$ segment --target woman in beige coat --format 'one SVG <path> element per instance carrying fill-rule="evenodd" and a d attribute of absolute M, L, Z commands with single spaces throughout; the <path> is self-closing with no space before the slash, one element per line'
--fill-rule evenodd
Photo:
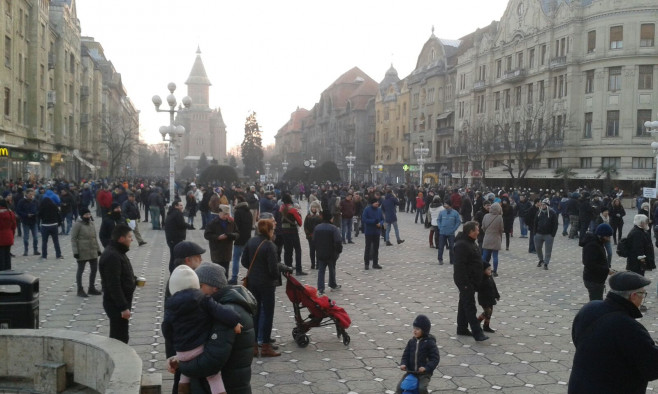
<path fill-rule="evenodd" d="M 75 223 L 71 232 L 71 242 L 73 254 L 77 261 L 78 267 L 76 275 L 77 289 L 77 295 L 80 297 L 88 297 L 83 288 L 82 283 L 82 275 L 87 261 L 91 269 L 89 280 L 88 294 L 93 295 L 102 295 L 95 287 L 95 281 L 98 268 L 98 257 L 101 254 L 94 224 L 91 220 L 92 217 L 90 212 L 86 207 L 79 210 L 81 221 Z"/>
<path fill-rule="evenodd" d="M 484 216 L 482 223 L 482 231 L 484 231 L 484 237 L 482 247 L 483 250 L 482 259 L 487 262 L 489 262 L 493 254 L 493 276 L 498 276 L 497 272 L 498 262 L 498 252 L 501 248 L 502 242 L 502 235 L 504 232 L 504 225 L 502 215 L 502 206 L 498 203 L 493 203 L 490 208 L 489 213 Z"/>

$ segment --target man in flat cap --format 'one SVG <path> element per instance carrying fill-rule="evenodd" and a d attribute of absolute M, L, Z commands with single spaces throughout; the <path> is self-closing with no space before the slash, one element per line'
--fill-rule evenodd
<path fill-rule="evenodd" d="M 658 347 L 644 326 L 635 320 L 643 316 L 639 309 L 648 294 L 645 286 L 651 284 L 650 280 L 636 273 L 628 271 L 612 275 L 609 280 L 610 289 L 605 300 L 591 301 L 582 308 L 575 317 L 572 327 L 572 339 L 576 349 L 567 393 L 645 393 L 649 381 L 658 379 Z"/>

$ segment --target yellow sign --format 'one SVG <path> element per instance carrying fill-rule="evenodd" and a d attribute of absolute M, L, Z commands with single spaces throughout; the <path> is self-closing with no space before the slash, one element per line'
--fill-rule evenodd
<path fill-rule="evenodd" d="M 55 153 L 51 155 L 51 163 L 54 164 L 60 163 L 62 160 L 62 154 L 56 153 Z"/>
<path fill-rule="evenodd" d="M 4 148 L 0 148 L 0 157 L 7 157 L 9 156 L 9 152 L 8 149 L 3 147 Z"/>

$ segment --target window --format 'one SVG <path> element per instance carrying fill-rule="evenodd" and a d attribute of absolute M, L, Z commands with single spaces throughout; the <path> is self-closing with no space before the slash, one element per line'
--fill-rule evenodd
<path fill-rule="evenodd" d="M 499 59 L 497 60 L 496 61 L 496 78 L 501 78 L 502 74 L 502 61 L 503 60 Z"/>
<path fill-rule="evenodd" d="M 41 47 L 44 48 L 45 48 L 46 36 L 46 28 L 45 24 L 41 24 Z"/>
<path fill-rule="evenodd" d="M 655 24 L 651 23 L 651 24 L 641 24 L 640 43 L 640 47 L 653 47 L 654 45 L 655 28 Z"/>
<path fill-rule="evenodd" d="M 531 83 L 529 84 L 527 84 L 527 104 L 532 104 L 533 102 L 533 84 Z"/>
<path fill-rule="evenodd" d="M 592 138 L 592 129 L 593 113 L 591 112 L 587 112 L 589 113 L 585 113 L 585 117 L 583 134 L 583 138 Z"/>
<path fill-rule="evenodd" d="M 606 137 L 619 137 L 619 121 L 620 111 L 616 110 L 611 111 L 607 111 L 607 118 Z"/>
<path fill-rule="evenodd" d="M 4 91 L 4 115 L 6 116 L 10 116 L 10 112 L 11 104 L 10 106 L 11 94 L 11 89 L 9 88 L 5 88 Z"/>
<path fill-rule="evenodd" d="M 459 78 L 459 90 L 464 90 L 466 87 L 466 76 L 465 74 L 461 74 Z"/>
<path fill-rule="evenodd" d="M 608 90 L 611 91 L 616 91 L 621 90 L 622 77 L 621 74 L 621 67 L 610 67 L 609 70 L 609 86 Z"/>
<path fill-rule="evenodd" d="M 506 61 L 506 67 L 505 71 L 511 71 L 512 69 L 512 56 L 510 55 L 511 56 L 507 56 Z"/>
<path fill-rule="evenodd" d="M 44 106 L 40 106 L 39 121 L 39 125 L 40 129 L 44 130 L 45 118 L 45 111 Z"/>
<path fill-rule="evenodd" d="M 564 75 L 560 75 L 553 78 L 554 90 L 553 94 L 553 98 L 559 98 L 566 97 L 567 95 L 567 78 L 566 74 Z"/>
<path fill-rule="evenodd" d="M 584 169 L 588 168 L 592 168 L 592 158 L 590 157 L 581 157 L 580 160 L 580 168 Z"/>
<path fill-rule="evenodd" d="M 517 55 L 517 68 L 522 69 L 523 67 L 523 52 L 518 52 Z"/>
<path fill-rule="evenodd" d="M 510 89 L 506 89 L 504 92 L 504 108 L 510 108 L 510 100 L 511 102 L 510 93 Z"/>
<path fill-rule="evenodd" d="M 638 89 L 643 90 L 651 90 L 653 83 L 652 84 L 653 78 L 653 65 L 640 65 L 639 68 L 639 74 Z"/>
<path fill-rule="evenodd" d="M 650 109 L 637 110 L 637 136 L 648 136 L 650 135 L 643 124 L 647 121 L 651 121 L 652 115 L 652 110 Z"/>
<path fill-rule="evenodd" d="M 596 30 L 593 30 L 588 32 L 587 39 L 587 53 L 594 53 L 596 49 Z"/>
<path fill-rule="evenodd" d="M 481 65 L 479 68 L 478 76 L 478 80 L 483 81 L 487 80 L 486 79 L 486 65 Z"/>
<path fill-rule="evenodd" d="M 45 88 L 45 67 L 42 63 L 42 65 L 40 65 L 40 73 L 39 75 L 40 87 L 43 91 Z"/>
<path fill-rule="evenodd" d="M 428 104 L 433 104 L 435 101 L 435 88 L 432 88 L 428 89 L 428 95 L 427 100 Z"/>
<path fill-rule="evenodd" d="M 562 159 L 560 158 L 549 158 L 548 161 L 548 168 L 555 169 L 562 167 Z"/>
<path fill-rule="evenodd" d="M 69 69 L 70 73 L 74 74 L 75 72 L 75 58 L 73 53 L 70 54 L 69 67 L 70 67 Z"/>
<path fill-rule="evenodd" d="M 539 89 L 539 102 L 543 102 L 545 97 L 545 91 L 544 82 L 543 80 L 538 82 Z"/>
<path fill-rule="evenodd" d="M 9 68 L 11 68 L 11 59 L 12 61 L 11 55 L 12 51 L 11 42 L 11 38 L 7 36 L 5 36 L 5 66 Z"/>
<path fill-rule="evenodd" d="M 515 106 L 519 106 L 521 105 L 522 97 L 522 91 L 521 86 L 517 86 L 515 89 Z"/>
<path fill-rule="evenodd" d="M 529 50 L 528 59 L 528 68 L 532 69 L 533 67 L 534 69 L 535 54 L 535 50 L 536 49 L 532 48 Z"/>
<path fill-rule="evenodd" d="M 618 169 L 621 168 L 621 158 L 619 157 L 602 157 L 601 160 L 601 166 L 604 167 L 614 167 Z"/>
<path fill-rule="evenodd" d="M 547 46 L 546 44 L 545 44 L 541 46 L 540 55 L 540 65 L 545 65 L 546 58 Z"/>
<path fill-rule="evenodd" d="M 610 49 L 622 49 L 623 47 L 623 26 L 615 26 L 610 28 Z"/>
<path fill-rule="evenodd" d="M 485 95 L 480 95 L 478 96 L 477 97 L 477 114 L 484 113 L 486 109 L 485 102 Z"/>
<path fill-rule="evenodd" d="M 585 79 L 585 93 L 593 93 L 594 91 L 594 70 L 589 70 L 585 72 L 586 81 Z"/>
<path fill-rule="evenodd" d="M 500 92 L 495 92 L 494 94 L 495 108 L 493 108 L 497 111 L 500 110 Z"/>
<path fill-rule="evenodd" d="M 652 169 L 654 165 L 654 161 L 653 158 L 649 157 L 633 157 L 632 160 L 632 168 L 635 169 Z"/>

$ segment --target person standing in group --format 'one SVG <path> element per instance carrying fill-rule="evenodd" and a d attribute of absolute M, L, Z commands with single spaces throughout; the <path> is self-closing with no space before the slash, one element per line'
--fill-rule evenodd
<path fill-rule="evenodd" d="M 348 193 L 342 201 L 340 201 L 341 223 L 341 229 L 342 243 L 344 244 L 348 243 L 353 245 L 352 236 L 352 225 L 353 219 L 355 212 L 355 208 L 352 193 Z"/>
<path fill-rule="evenodd" d="M 95 228 L 92 219 L 92 215 L 88 208 L 82 207 L 79 212 L 81 220 L 74 224 L 71 233 L 71 243 L 73 255 L 77 262 L 78 267 L 76 272 L 77 296 L 82 297 L 88 297 L 88 295 L 101 295 L 101 292 L 96 289 L 95 285 L 95 281 L 98 269 L 98 258 L 101 254 Z M 85 293 L 82 283 L 82 275 L 87 262 L 89 263 L 90 269 L 88 292 Z"/>
<path fill-rule="evenodd" d="M 490 319 L 491 321 L 494 306 L 500 299 L 500 295 L 498 292 L 497 287 L 493 278 L 493 274 L 490 263 L 486 261 L 483 264 L 484 271 L 482 281 L 477 289 L 478 295 L 478 303 L 483 309 L 483 313 L 478 317 L 478 321 L 483 321 L 483 332 L 495 333 L 495 330 L 490 327 Z"/>
<path fill-rule="evenodd" d="M 568 389 L 568 394 L 633 393 L 646 393 L 648 382 L 658 378 L 658 346 L 645 327 L 635 319 L 643 317 L 639 309 L 647 297 L 648 292 L 645 287 L 652 283 L 649 279 L 632 272 L 621 272 L 612 275 L 609 280 L 610 289 L 604 301 L 593 301 L 586 304 L 575 316 L 572 326 L 572 339 L 575 349 Z"/>
<path fill-rule="evenodd" d="M 303 225 L 306 238 L 308 242 L 311 265 L 311 269 L 316 269 L 316 253 L 315 244 L 313 241 L 313 233 L 316 226 L 322 222 L 322 210 L 320 201 L 315 200 L 309 204 L 310 208 L 308 213 L 304 220 L 304 224 Z"/>
<path fill-rule="evenodd" d="M 598 225 L 594 233 L 589 233 L 585 236 L 582 246 L 583 280 L 586 288 L 589 294 L 589 300 L 602 300 L 605 287 L 605 282 L 609 275 L 611 275 L 615 272 L 609 266 L 604 244 L 609 242 L 613 232 L 612 227 L 604 223 Z"/>
<path fill-rule="evenodd" d="M 233 244 L 232 258 L 231 279 L 227 282 L 231 285 L 237 285 L 238 276 L 240 265 L 240 260 L 244 246 L 251 237 L 252 225 L 252 216 L 244 196 L 238 195 L 236 198 L 237 205 L 236 203 L 234 210 L 234 222 L 237 232 L 239 235 Z"/>
<path fill-rule="evenodd" d="M 176 268 L 174 262 L 175 256 L 174 249 L 176 245 L 186 239 L 186 233 L 188 226 L 183 215 L 183 203 L 179 200 L 175 200 L 169 209 L 164 225 L 165 235 L 166 241 L 170 251 L 170 259 L 168 268 L 170 273 Z"/>
<path fill-rule="evenodd" d="M 111 239 L 112 232 L 116 225 L 121 223 L 125 224 L 122 219 L 121 207 L 118 202 L 112 202 L 110 207 L 103 215 L 101 224 L 99 232 L 99 237 L 100 241 L 104 248 L 110 243 Z"/>
<path fill-rule="evenodd" d="M 459 214 L 456 210 L 452 208 L 452 202 L 449 200 L 445 200 L 443 204 L 445 209 L 439 213 L 437 221 L 439 232 L 438 257 L 439 265 L 443 265 L 443 257 L 444 247 L 448 248 L 450 264 L 454 264 L 454 252 L 455 234 L 461 224 L 461 218 Z"/>
<path fill-rule="evenodd" d="M 143 239 L 139 230 L 139 221 L 141 216 L 140 211 L 135 200 L 135 194 L 132 192 L 128 192 L 128 198 L 122 204 L 121 209 L 122 217 L 126 222 L 130 221 L 129 226 L 133 229 L 133 233 L 138 242 L 138 246 L 144 246 L 147 242 L 143 240 Z"/>
<path fill-rule="evenodd" d="M 623 231 L 624 219 L 623 218 L 626 214 L 625 210 L 619 198 L 615 198 L 612 203 L 609 210 L 610 224 L 613 230 L 613 241 L 616 246 L 618 242 L 622 237 Z"/>
<path fill-rule="evenodd" d="M 164 205 L 164 200 L 161 191 L 159 187 L 153 187 L 149 196 L 148 197 L 149 212 L 151 216 L 152 230 L 161 230 L 160 215 L 160 207 Z"/>
<path fill-rule="evenodd" d="M 39 207 L 38 215 L 40 220 L 42 239 L 42 248 L 41 259 L 47 259 L 47 250 L 48 238 L 52 237 L 57 259 L 63 259 L 60 247 L 58 234 L 58 228 L 61 224 L 62 220 L 59 209 L 54 200 L 54 193 L 52 190 L 48 190 L 41 200 Z"/>
<path fill-rule="evenodd" d="M 601 206 L 599 215 L 595 219 L 595 225 L 594 229 L 600 225 L 604 223 L 609 225 L 610 221 L 609 210 L 607 206 Z M 604 244 L 607 254 L 607 258 L 608 266 L 611 267 L 612 257 L 612 244 L 609 236 Z"/>
<path fill-rule="evenodd" d="M 329 286 L 332 290 L 337 290 L 342 287 L 336 283 L 336 263 L 343 248 L 341 241 L 341 233 L 336 227 L 331 224 L 332 216 L 329 212 L 322 211 L 322 222 L 315 227 L 313 231 L 312 239 L 316 252 L 318 273 L 317 284 L 318 294 L 323 296 L 325 287 L 325 274 L 327 267 L 329 271 Z"/>
<path fill-rule="evenodd" d="M 384 223 L 382 211 L 379 207 L 379 199 L 375 198 L 371 198 L 369 201 L 370 204 L 364 209 L 362 216 L 362 222 L 364 227 L 365 243 L 364 260 L 365 270 L 369 269 L 370 260 L 372 259 L 373 263 L 373 269 L 380 269 L 382 268 L 379 262 L 379 248 L 381 232 L 381 229 Z"/>
<path fill-rule="evenodd" d="M 515 215 L 515 208 L 511 205 L 512 203 L 507 195 L 506 195 L 501 198 L 501 207 L 502 217 L 504 225 L 504 229 L 506 250 L 509 250 L 510 238 L 513 232 L 513 227 Z"/>
<path fill-rule="evenodd" d="M 535 246 L 539 260 L 537 267 L 543 266 L 545 270 L 548 270 L 548 266 L 550 263 L 554 238 L 557 232 L 558 226 L 558 215 L 553 209 L 549 207 L 550 201 L 547 197 L 541 203 L 539 211 L 534 220 L 534 236 Z"/>
<path fill-rule="evenodd" d="M 302 270 L 302 262 L 301 245 L 299 235 L 299 228 L 303 223 L 300 215 L 298 211 L 293 205 L 292 197 L 288 194 L 282 196 L 282 204 L 280 208 L 282 228 L 282 232 L 284 244 L 284 261 L 286 266 L 292 267 L 293 251 L 295 255 L 295 267 L 296 275 L 301 276 L 308 274 Z"/>
<path fill-rule="evenodd" d="M 15 233 L 17 227 L 15 214 L 8 208 L 7 200 L 0 197 L 0 271 L 10 270 L 12 269 L 11 254 L 11 246 L 13 246 Z"/>
<path fill-rule="evenodd" d="M 113 198 L 110 185 L 104 184 L 97 193 L 96 197 L 97 201 L 97 212 L 96 210 L 97 217 L 101 217 L 105 216 L 107 212 L 111 207 L 113 200 Z"/>
<path fill-rule="evenodd" d="M 354 237 L 358 237 L 359 233 L 362 232 L 362 213 L 365 208 L 366 202 L 362 196 L 360 192 L 355 192 L 353 198 L 355 210 L 353 221 L 354 229 Z"/>
<path fill-rule="evenodd" d="M 435 337 L 430 334 L 431 327 L 431 323 L 427 316 L 420 314 L 414 320 L 412 324 L 413 330 L 413 338 L 408 341 L 402 356 L 400 364 L 400 369 L 406 372 L 400 380 L 395 391 L 396 394 L 402 394 L 402 383 L 410 373 L 414 373 L 418 380 L 418 394 L 428 394 L 427 388 L 434 371 L 439 364 L 440 360 L 440 356 Z"/>
<path fill-rule="evenodd" d="M 489 213 L 483 217 L 481 231 L 485 233 L 482 245 L 482 258 L 486 263 L 490 262 L 492 255 L 493 257 L 493 269 L 492 276 L 497 277 L 498 275 L 497 270 L 499 261 L 498 257 L 498 253 L 502 246 L 502 235 L 504 232 L 504 220 L 502 216 L 502 209 L 500 203 L 495 203 L 490 206 Z"/>
<path fill-rule="evenodd" d="M 455 260 L 453 278 L 456 285 L 459 291 L 459 298 L 457 320 L 457 335 L 473 336 L 476 341 L 483 341 L 489 339 L 483 332 L 477 317 L 477 310 L 475 302 L 475 293 L 482 281 L 484 267 L 480 251 L 476 243 L 479 230 L 477 222 L 471 221 L 463 224 L 463 231 L 458 234 L 456 238 L 455 248 Z M 470 325 L 471 330 L 467 329 Z"/>
<path fill-rule="evenodd" d="M 517 215 L 519 219 L 520 234 L 520 238 L 528 238 L 528 227 L 525 219 L 529 211 L 532 206 L 532 204 L 527 198 L 525 194 L 521 194 L 519 197 L 519 202 L 516 207 Z"/>
<path fill-rule="evenodd" d="M 415 207 L 416 209 L 415 222 L 417 225 L 419 217 L 421 218 L 421 223 L 422 225 L 424 214 L 424 209 L 425 205 L 423 192 L 419 191 L 415 199 Z"/>
<path fill-rule="evenodd" d="M 132 242 L 132 231 L 127 224 L 117 224 L 112 231 L 111 241 L 105 249 L 99 259 L 99 267 L 103 292 L 103 307 L 110 323 L 109 337 L 119 340 L 127 344 L 129 340 L 129 320 L 131 316 L 131 311 L 133 296 L 136 286 L 136 280 L 130 260 L 126 255 Z"/>
<path fill-rule="evenodd" d="M 536 254 L 535 241 L 534 243 L 535 233 L 535 221 L 540 209 L 541 200 L 537 198 L 534 201 L 532 207 L 528 211 L 526 215 L 525 220 L 529 230 L 529 236 L 528 240 L 529 242 L 528 253 Z"/>
<path fill-rule="evenodd" d="M 218 216 L 211 221 L 206 225 L 206 229 L 204 233 L 204 238 L 209 241 L 209 247 L 211 255 L 211 261 L 216 264 L 222 266 L 225 270 L 226 275 L 228 275 L 229 264 L 232 259 L 232 255 L 233 243 L 239 236 L 235 222 L 230 216 L 230 207 L 227 205 L 220 205 Z"/>
<path fill-rule="evenodd" d="M 276 246 L 272 241 L 274 234 L 274 221 L 267 219 L 258 220 L 256 235 L 249 240 L 245 246 L 241 259 L 242 266 L 247 269 L 247 288 L 257 300 L 257 309 L 254 315 L 255 341 L 253 352 L 254 356 L 258 356 L 260 350 L 260 357 L 276 357 L 282 355 L 276 351 L 271 336 L 275 306 L 275 289 L 282 284 L 281 273 L 286 270 L 292 271 L 291 267 L 284 266 L 278 262 Z"/>
<path fill-rule="evenodd" d="M 334 190 L 332 195 L 329 201 L 329 207 L 328 211 L 332 213 L 333 219 L 333 224 L 340 229 L 342 225 L 341 199 L 340 195 L 337 190 Z"/>
<path fill-rule="evenodd" d="M 647 270 L 651 270 L 656 269 L 654 249 L 649 232 L 649 218 L 645 215 L 639 214 L 634 216 L 634 226 L 626 237 L 629 244 L 629 250 L 626 266 L 626 270 L 631 271 L 643 276 Z M 646 311 L 646 306 L 642 305 L 641 311 Z"/>
<path fill-rule="evenodd" d="M 594 209 L 590 200 L 590 195 L 588 192 L 584 192 L 581 197 L 579 204 L 579 217 L 578 221 L 579 225 L 579 243 L 583 240 L 585 235 L 589 230 L 590 223 L 595 217 Z"/>
<path fill-rule="evenodd" d="M 62 231 L 59 235 L 68 235 L 71 230 L 73 221 L 73 212 L 75 204 L 75 200 L 72 195 L 70 191 L 64 188 L 60 193 L 60 211 L 61 215 L 66 222 L 62 221 Z"/>
<path fill-rule="evenodd" d="M 191 190 L 186 193 L 186 205 L 184 209 L 188 217 L 187 222 L 189 229 L 194 230 L 194 220 L 196 216 L 198 208 L 198 204 L 193 190 Z"/>
<path fill-rule="evenodd" d="M 433 197 L 433 199 L 428 209 L 430 220 L 431 225 L 429 235 L 429 242 L 430 248 L 438 248 L 439 241 L 438 218 L 439 213 L 444 209 L 441 199 L 438 195 Z"/>
<path fill-rule="evenodd" d="M 567 202 L 566 211 L 569 217 L 570 227 L 568 235 L 568 239 L 573 239 L 580 236 L 578 235 L 580 227 L 579 221 L 580 203 L 579 205 L 580 194 L 577 192 L 572 192 L 569 197 L 569 201 Z"/>
<path fill-rule="evenodd" d="M 201 189 L 202 197 L 199 203 L 199 210 L 201 214 L 202 224 L 201 230 L 205 230 L 205 227 L 209 220 L 209 216 L 210 210 L 209 203 L 214 194 L 212 188 L 210 187 L 201 186 L 200 191 Z"/>
<path fill-rule="evenodd" d="M 256 191 L 255 186 L 251 186 L 246 194 L 246 200 L 249 206 L 250 210 L 252 214 L 252 219 L 253 227 L 256 228 L 256 224 L 258 220 L 259 214 L 259 201 L 260 199 Z"/>
<path fill-rule="evenodd" d="M 400 238 L 399 230 L 397 220 L 397 208 L 399 204 L 399 201 L 391 189 L 387 189 L 382 205 L 382 209 L 384 216 L 386 229 L 385 234 L 385 238 L 386 246 L 390 246 L 394 245 L 390 241 L 390 235 L 391 227 L 395 230 L 395 234 L 398 245 L 404 242 L 404 240 Z"/>

